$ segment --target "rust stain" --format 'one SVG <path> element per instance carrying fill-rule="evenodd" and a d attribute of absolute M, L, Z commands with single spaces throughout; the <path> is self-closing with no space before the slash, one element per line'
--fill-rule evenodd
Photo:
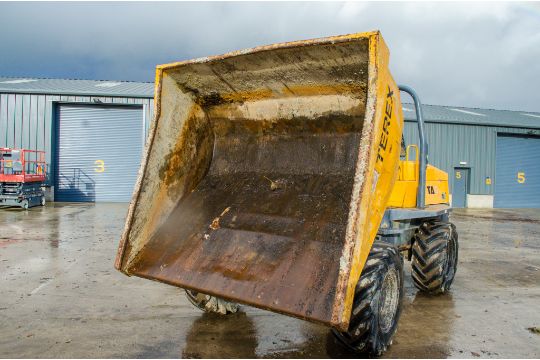
<path fill-rule="evenodd" d="M 212 126 L 215 136 L 212 160 L 209 171 L 180 201 L 165 223 L 152 237 L 135 261 L 131 271 L 141 276 L 154 278 L 188 288 L 197 288 L 206 293 L 217 292 L 226 297 L 240 297 L 241 301 L 316 321 L 329 322 L 330 309 L 335 300 L 335 286 L 345 229 L 354 168 L 362 119 L 357 117 L 316 121 L 310 126 L 286 126 L 279 122 L 293 123 L 276 119 L 265 135 L 261 128 L 269 124 L 220 119 L 215 122 L 231 131 L 217 131 L 216 124 Z M 305 131 L 320 132 L 326 136 L 308 136 Z"/>
<path fill-rule="evenodd" d="M 200 107 L 194 107 L 187 118 L 173 150 L 165 156 L 164 164 L 159 168 L 159 177 L 162 182 L 161 186 L 167 189 L 170 197 L 174 197 L 181 189 L 176 185 L 180 183 L 187 183 L 186 188 L 189 192 L 197 182 L 201 179 L 208 168 L 211 157 L 213 142 L 213 137 L 208 120 L 202 115 Z M 190 177 L 189 181 L 183 182 L 185 176 Z"/>
<path fill-rule="evenodd" d="M 350 94 L 360 96 L 365 96 L 366 86 L 360 81 L 350 84 L 328 84 L 306 85 L 289 85 L 288 87 L 284 87 L 282 91 L 289 96 L 313 96 L 336 95 L 346 95 Z"/>

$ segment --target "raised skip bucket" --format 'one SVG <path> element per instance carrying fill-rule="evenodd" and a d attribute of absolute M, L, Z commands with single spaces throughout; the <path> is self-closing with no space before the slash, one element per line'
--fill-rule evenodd
<path fill-rule="evenodd" d="M 401 138 L 402 118 L 399 92 L 387 69 L 388 51 L 379 33 L 373 32 L 266 46 L 223 55 L 161 66 L 157 67 L 155 113 L 141 170 L 130 207 L 115 266 L 125 273 L 159 281 L 344 329 L 348 326 L 355 286 L 379 225 L 396 173 Z"/>

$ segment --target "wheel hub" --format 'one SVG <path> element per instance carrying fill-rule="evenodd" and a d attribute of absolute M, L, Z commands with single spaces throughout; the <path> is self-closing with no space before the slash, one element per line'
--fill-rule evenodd
<path fill-rule="evenodd" d="M 384 279 L 380 293 L 379 308 L 379 325 L 382 331 L 386 333 L 389 332 L 394 322 L 394 319 L 398 309 L 399 303 L 399 278 L 396 269 L 392 268 L 387 273 Z"/>

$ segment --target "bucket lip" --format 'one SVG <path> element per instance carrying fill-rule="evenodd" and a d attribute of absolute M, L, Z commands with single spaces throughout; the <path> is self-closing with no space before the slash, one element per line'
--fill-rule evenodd
<path fill-rule="evenodd" d="M 379 36 L 381 35 L 380 30 L 372 30 L 374 31 L 361 32 L 334 36 L 324 37 L 288 42 L 277 43 L 228 52 L 224 54 L 203 57 L 182 61 L 163 64 L 156 67 L 156 70 L 160 71 L 169 70 L 180 67 L 195 64 L 209 63 L 214 61 L 267 51 L 274 50 L 307 46 L 319 44 L 340 43 Z"/>

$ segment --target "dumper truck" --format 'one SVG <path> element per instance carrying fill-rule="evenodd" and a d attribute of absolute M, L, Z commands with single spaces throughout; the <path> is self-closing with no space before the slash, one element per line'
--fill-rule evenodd
<path fill-rule="evenodd" d="M 396 85 L 389 71 L 389 51 L 379 31 L 254 47 L 226 54 L 157 66 L 155 88 L 155 113 L 114 266 L 125 274 L 158 281 L 185 289 L 188 299 L 201 310 L 225 314 L 233 313 L 243 304 L 330 326 L 339 341 L 352 350 L 380 356 L 391 343 L 398 324 L 404 292 L 403 257 L 412 261 L 412 279 L 418 290 L 431 294 L 447 293 L 453 281 L 458 259 L 458 235 L 450 219 L 448 175 L 428 163 L 428 150 L 420 101 L 413 89 Z M 403 115 L 400 91 L 411 95 L 417 119 L 419 144 L 406 147 L 403 142 Z"/>

